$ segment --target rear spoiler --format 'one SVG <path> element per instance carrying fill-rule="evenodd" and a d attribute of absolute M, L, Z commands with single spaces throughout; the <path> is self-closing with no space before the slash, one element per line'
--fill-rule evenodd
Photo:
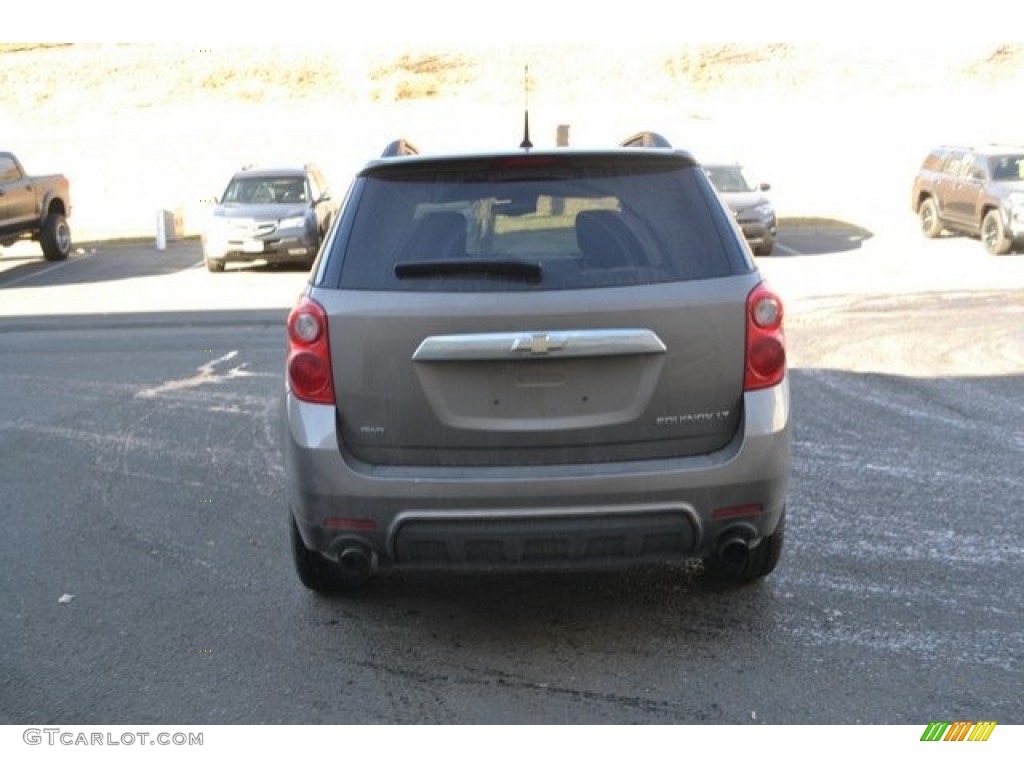
<path fill-rule="evenodd" d="M 620 147 L 641 147 L 672 148 L 671 143 L 661 134 L 650 131 L 642 131 L 631 136 L 621 143 Z M 419 150 L 406 139 L 400 138 L 391 142 L 386 146 L 381 155 L 382 158 L 419 155 Z"/>

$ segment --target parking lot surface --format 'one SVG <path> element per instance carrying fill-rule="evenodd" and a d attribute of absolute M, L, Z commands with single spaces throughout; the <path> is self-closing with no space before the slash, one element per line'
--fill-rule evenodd
<path fill-rule="evenodd" d="M 282 384 L 285 313 L 305 279 L 304 273 L 255 265 L 207 274 L 192 240 L 158 251 L 149 243 L 97 243 L 57 265 L 44 262 L 26 246 L 0 253 L 0 464 L 8 528 L 0 539 L 0 720 L 10 723 L 891 723 L 923 725 L 938 718 L 1024 722 L 1022 554 L 1013 505 L 1023 492 L 1024 256 L 990 257 L 970 238 L 923 242 L 910 221 L 905 236 L 830 225 L 782 228 L 779 254 L 758 263 L 785 299 L 796 432 L 786 551 L 779 569 L 759 586 L 722 590 L 685 566 L 567 574 L 386 573 L 359 597 L 317 598 L 298 585 L 288 553 L 278 408 Z"/>

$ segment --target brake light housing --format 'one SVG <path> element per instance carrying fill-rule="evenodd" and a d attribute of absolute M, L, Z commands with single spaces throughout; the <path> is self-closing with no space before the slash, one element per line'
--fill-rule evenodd
<path fill-rule="evenodd" d="M 287 322 L 288 349 L 287 364 L 287 375 L 289 389 L 295 397 L 306 402 L 333 405 L 335 401 L 328 334 L 327 315 L 322 306 L 309 297 L 303 297 L 289 314 Z"/>
<path fill-rule="evenodd" d="M 781 299 L 762 282 L 748 294 L 746 305 L 746 333 L 744 391 L 751 391 L 775 386 L 783 380 L 786 372 L 786 355 L 783 322 L 784 309 Z"/>

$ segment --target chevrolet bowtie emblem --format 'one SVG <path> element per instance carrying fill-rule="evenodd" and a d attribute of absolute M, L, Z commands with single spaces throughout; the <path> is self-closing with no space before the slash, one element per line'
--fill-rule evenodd
<path fill-rule="evenodd" d="M 540 334 L 523 335 L 516 338 L 511 347 L 511 351 L 516 352 L 528 353 L 532 355 L 544 355 L 556 350 L 564 349 L 568 342 L 566 336 L 556 336 Z"/>

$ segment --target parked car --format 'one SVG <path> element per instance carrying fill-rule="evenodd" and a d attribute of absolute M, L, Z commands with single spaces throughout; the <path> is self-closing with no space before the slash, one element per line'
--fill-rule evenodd
<path fill-rule="evenodd" d="M 71 214 L 71 205 L 68 179 L 60 174 L 30 176 L 26 173 L 15 155 L 10 152 L 0 151 L 0 246 L 8 246 L 19 240 L 29 239 L 38 241 L 46 260 L 57 261 L 66 259 L 72 249 L 72 238 L 67 219 Z"/>
<path fill-rule="evenodd" d="M 302 295 L 288 316 L 284 446 L 292 551 L 302 584 L 321 593 L 356 588 L 378 568 L 600 568 L 629 563 L 701 558 L 716 575 L 743 583 L 772 573 L 782 553 L 792 430 L 781 299 L 765 283 L 729 214 L 692 154 L 661 146 L 506 151 L 486 154 L 419 155 L 403 141 L 359 172 Z"/>
<path fill-rule="evenodd" d="M 222 272 L 227 262 L 247 262 L 261 260 L 272 263 L 297 263 L 311 267 L 337 210 L 323 173 L 313 164 L 302 167 L 246 168 L 234 174 L 216 205 L 201 235 L 205 264 L 210 272 Z"/>
<path fill-rule="evenodd" d="M 756 186 L 749 183 L 740 164 L 705 164 L 704 168 L 716 189 L 732 211 L 747 241 L 756 255 L 765 256 L 772 254 L 777 233 L 777 217 L 773 204 L 766 194 L 771 188 L 769 183 L 761 183 Z"/>
<path fill-rule="evenodd" d="M 941 146 L 930 151 L 913 182 L 911 208 L 918 216 L 923 234 L 929 238 L 936 238 L 945 230 L 979 237 L 988 253 L 1000 255 L 1024 246 L 1024 147 L 990 145 L 977 147 Z"/>

